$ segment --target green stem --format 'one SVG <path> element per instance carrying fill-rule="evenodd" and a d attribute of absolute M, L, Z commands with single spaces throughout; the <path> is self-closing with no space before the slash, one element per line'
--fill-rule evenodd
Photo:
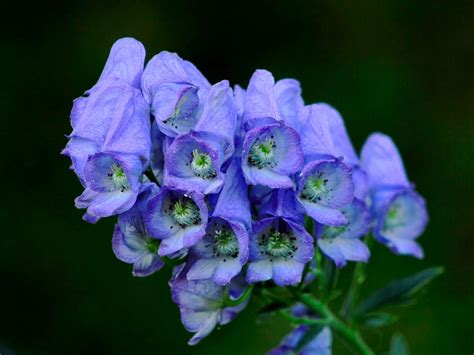
<path fill-rule="evenodd" d="M 357 349 L 361 354 L 368 355 L 373 355 L 374 353 L 370 347 L 366 344 L 364 340 L 356 330 L 351 328 L 337 318 L 327 306 L 327 305 L 307 294 L 300 294 L 299 298 L 301 302 L 314 311 L 322 316 L 322 317 L 332 329 L 338 333 L 343 337 Z"/>
<path fill-rule="evenodd" d="M 355 267 L 353 275 L 349 289 L 341 311 L 341 313 L 345 319 L 349 320 L 352 326 L 354 322 L 353 314 L 354 308 L 359 296 L 360 287 L 364 282 L 366 277 L 365 276 L 366 263 L 358 262 Z M 371 239 L 368 234 L 364 239 L 364 241 L 369 248 Z"/>
<path fill-rule="evenodd" d="M 306 317 L 296 317 L 292 315 L 286 311 L 280 311 L 279 314 L 284 318 L 290 322 L 296 324 L 318 325 L 328 325 L 328 323 L 326 319 L 313 319 Z"/>

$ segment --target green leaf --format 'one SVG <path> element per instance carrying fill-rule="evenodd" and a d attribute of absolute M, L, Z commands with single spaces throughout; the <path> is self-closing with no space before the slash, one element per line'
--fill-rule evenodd
<path fill-rule="evenodd" d="M 397 316 L 386 313 L 370 313 L 363 316 L 359 319 L 357 320 L 363 325 L 369 327 L 376 328 L 380 327 L 387 326 L 394 323 L 398 318 Z"/>
<path fill-rule="evenodd" d="M 390 346 L 389 355 L 408 355 L 410 354 L 408 344 L 404 336 L 400 333 L 395 333 L 392 337 L 390 342 Z"/>
<path fill-rule="evenodd" d="M 382 308 L 387 306 L 408 304 L 414 301 L 414 296 L 432 281 L 436 277 L 442 274 L 445 270 L 441 267 L 435 267 L 426 269 L 412 276 L 391 282 L 384 287 L 376 291 L 370 296 L 359 304 L 355 311 L 356 319 L 368 313 Z"/>

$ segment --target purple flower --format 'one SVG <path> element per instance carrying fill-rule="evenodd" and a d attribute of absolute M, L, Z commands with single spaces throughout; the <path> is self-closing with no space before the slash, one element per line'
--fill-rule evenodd
<path fill-rule="evenodd" d="M 203 136 L 210 140 L 216 140 L 219 144 L 224 156 L 224 160 L 230 158 L 234 152 L 234 140 L 237 124 L 237 109 L 233 93 L 227 80 L 225 80 L 213 85 L 203 105 L 203 111 L 194 129 L 197 132 L 205 133 Z"/>
<path fill-rule="evenodd" d="M 257 70 L 251 78 L 245 95 L 243 107 L 243 124 L 249 127 L 259 126 L 269 118 L 278 121 L 282 121 L 291 126 L 297 127 L 299 120 L 298 114 L 303 107 L 303 101 L 301 97 L 301 90 L 299 82 L 293 79 L 284 79 L 279 81 L 275 84 L 274 78 L 271 73 L 265 70 Z"/>
<path fill-rule="evenodd" d="M 354 198 L 352 203 L 341 210 L 341 211 L 349 222 L 341 226 L 332 226 L 316 225 L 316 233 L 318 245 L 325 255 L 332 259 L 336 263 L 337 267 L 344 267 L 348 260 L 367 262 L 370 256 L 370 252 L 366 245 L 359 239 L 368 232 L 370 220 L 370 215 L 363 202 Z"/>
<path fill-rule="evenodd" d="M 312 259 L 314 250 L 312 238 L 301 225 L 288 219 L 276 217 L 270 217 L 254 223 L 250 241 L 249 256 L 250 261 L 247 274 L 247 282 L 252 283 L 273 279 L 278 286 L 283 286 L 295 284 L 301 281 L 304 265 Z"/>
<path fill-rule="evenodd" d="M 163 187 L 157 195 L 149 201 L 145 215 L 145 224 L 148 231 L 151 236 L 162 240 L 157 253 L 161 256 L 171 255 L 177 252 L 194 245 L 201 240 L 204 235 L 208 217 L 208 212 L 203 195 L 197 192 L 187 193 L 183 191 Z"/>
<path fill-rule="evenodd" d="M 301 169 L 303 162 L 303 156 L 300 144 L 300 139 L 297 131 L 286 124 L 287 120 L 293 120 L 302 104 L 300 93 L 299 84 L 295 81 L 287 79 L 279 82 L 275 85 L 273 77 L 269 72 L 262 70 L 257 70 L 251 78 L 244 100 L 243 124 L 248 130 L 243 140 L 242 165 L 247 183 L 253 185 L 262 185 L 274 188 L 289 188 L 294 185 L 290 177 Z"/>
<path fill-rule="evenodd" d="M 197 133 L 189 133 L 184 135 L 178 136 L 168 148 L 165 155 L 165 162 L 164 185 L 187 191 L 197 191 L 204 194 L 215 193 L 221 188 L 224 180 L 224 175 L 221 171 L 221 167 L 223 162 L 223 153 L 212 139 L 208 140 L 204 139 Z"/>
<path fill-rule="evenodd" d="M 173 302 L 177 304 L 180 310 L 182 323 L 188 331 L 195 333 L 188 343 L 190 345 L 195 345 L 212 332 L 216 325 L 225 325 L 234 319 L 247 305 L 248 299 L 236 306 L 226 306 L 226 299 L 237 300 L 242 294 L 247 286 L 242 282 L 242 278 L 234 278 L 232 282 L 226 286 L 222 286 L 218 285 L 211 280 L 207 280 L 191 281 L 186 279 L 187 268 L 182 266 L 175 269 L 175 275 L 170 281 Z"/>
<path fill-rule="evenodd" d="M 372 206 L 371 208 L 376 220 L 373 232 L 376 239 L 386 245 L 397 254 L 414 256 L 418 258 L 423 258 L 423 251 L 420 245 L 415 241 L 423 232 L 428 221 L 428 215 L 424 199 L 417 193 L 409 182 L 399 153 L 393 141 L 387 136 L 376 133 L 370 136 L 364 145 L 361 156 L 362 166 L 367 173 Z"/>
<path fill-rule="evenodd" d="M 346 206 L 354 199 L 354 185 L 352 177 L 352 169 L 343 162 L 343 158 L 336 157 L 336 152 L 330 132 L 327 105 L 321 104 L 307 106 L 303 111 L 303 117 L 304 125 L 300 132 L 306 164 L 298 178 L 297 198 L 305 208 L 308 215 L 315 219 L 318 223 L 330 225 L 340 225 L 348 222 L 340 210 Z"/>
<path fill-rule="evenodd" d="M 302 169 L 303 157 L 300 145 L 300 139 L 298 133 L 293 129 L 280 122 L 273 123 L 252 129 L 245 136 L 243 144 L 242 159 L 242 166 L 245 178 L 248 184 L 253 185 L 260 185 L 267 186 L 271 188 L 290 188 L 294 186 L 290 176 Z"/>
<path fill-rule="evenodd" d="M 223 285 L 228 284 L 232 278 L 240 272 L 248 257 L 248 234 L 245 228 L 240 224 L 231 222 L 219 217 L 211 217 L 207 226 L 206 233 L 203 239 L 190 249 L 190 256 L 195 260 L 192 264 L 187 275 L 188 280 L 197 280 L 212 279 L 216 284 Z"/>
<path fill-rule="evenodd" d="M 218 284 L 226 284 L 241 271 L 243 265 L 248 261 L 248 245 L 249 241 L 248 230 L 251 224 L 250 208 L 245 183 L 237 159 L 233 159 L 226 173 L 226 180 L 223 188 L 219 195 L 213 212 L 206 229 L 206 234 L 203 239 L 190 249 L 190 254 L 193 262 L 187 275 L 188 280 L 211 279 Z"/>
<path fill-rule="evenodd" d="M 297 197 L 300 202 L 304 207 L 308 215 L 315 219 L 318 223 L 330 225 L 341 225 L 347 223 L 347 219 L 341 211 L 341 209 L 349 204 L 353 199 L 354 186 L 351 175 L 351 169 L 339 159 L 333 159 L 331 160 L 318 160 L 307 164 L 302 171 L 298 184 Z"/>
<path fill-rule="evenodd" d="M 126 38 L 118 41 L 114 44 L 102 74 L 97 84 L 84 95 L 75 101 L 71 116 L 72 131 L 68 144 L 62 153 L 70 157 L 72 161 L 72 166 L 85 188 L 84 193 L 76 199 L 76 207 L 89 209 L 83 218 L 90 222 L 94 222 L 101 218 L 124 212 L 134 204 L 138 193 L 141 173 L 147 166 L 150 152 L 150 133 L 149 110 L 140 91 L 135 87 L 142 72 L 145 53 L 142 44 L 132 39 Z"/>
<path fill-rule="evenodd" d="M 161 131 L 168 136 L 173 137 L 190 132 L 195 127 L 203 108 L 202 105 L 212 86 L 193 64 L 180 58 L 177 54 L 163 51 L 153 57 L 148 63 L 143 73 L 141 82 L 143 91 L 145 98 L 151 107 L 152 112 Z"/>
<path fill-rule="evenodd" d="M 124 212 L 131 208 L 135 202 L 140 188 L 140 179 L 142 175 L 143 166 L 140 161 L 136 156 L 130 155 L 125 156 L 112 153 L 97 153 L 89 158 L 84 169 L 84 183 L 86 187 L 84 191 L 80 196 L 76 198 L 75 203 L 77 208 L 87 208 L 87 212 L 84 216 L 85 221 L 92 223 L 96 222 L 99 218 L 119 214 Z"/>
<path fill-rule="evenodd" d="M 329 327 L 325 327 L 323 328 L 306 325 L 299 325 L 287 335 L 283 339 L 279 346 L 268 353 L 270 355 L 332 355 L 331 345 L 332 347 L 332 334 Z M 310 341 L 304 341 L 311 336 Z"/>
<path fill-rule="evenodd" d="M 112 242 L 113 250 L 118 259 L 125 262 L 133 265 L 133 276 L 148 276 L 161 268 L 164 264 L 157 253 L 159 245 L 159 241 L 149 236 L 143 220 L 147 205 L 150 198 L 158 192 L 157 186 L 151 183 L 147 183 L 142 185 L 140 193 L 134 206 L 130 210 L 118 216 L 118 222 L 115 227 Z"/>

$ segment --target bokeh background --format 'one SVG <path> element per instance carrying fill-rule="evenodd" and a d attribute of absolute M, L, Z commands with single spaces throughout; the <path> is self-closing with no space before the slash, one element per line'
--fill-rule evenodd
<path fill-rule="evenodd" d="M 1 58 L 1 160 L 2 191 L 0 255 L 0 354 L 261 354 L 277 344 L 290 327 L 277 317 L 256 321 L 254 303 L 231 324 L 217 330 L 197 347 L 185 345 L 190 336 L 180 324 L 178 310 L 171 301 L 167 283 L 169 268 L 146 279 L 132 278 L 129 266 L 116 260 L 111 250 L 112 218 L 91 226 L 81 220 L 82 211 L 75 210 L 73 200 L 82 190 L 74 174 L 68 170 L 69 161 L 59 154 L 70 131 L 69 114 L 73 99 L 96 82 L 114 40 L 131 35 L 144 43 L 149 57 L 162 50 L 174 51 L 196 64 L 212 83 L 224 79 L 245 86 L 254 69 L 267 68 L 278 78 L 295 77 L 301 81 L 307 103 L 325 101 L 335 106 L 345 118 L 354 144 L 359 149 L 370 132 L 380 131 L 392 136 L 401 151 L 411 180 L 416 182 L 418 191 L 427 198 L 431 221 L 420 241 L 427 255 L 423 261 L 393 255 L 378 244 L 374 249 L 363 294 L 393 278 L 405 276 L 429 266 L 444 265 L 447 271 L 412 308 L 400 309 L 401 320 L 386 329 L 363 332 L 377 352 L 387 351 L 390 335 L 397 330 L 406 335 L 413 354 L 470 354 L 474 351 L 473 250 L 474 109 L 474 11 L 473 1 L 260 1 L 219 2 L 183 1 L 130 1 L 90 2 L 73 0 L 56 2 L 6 2 L 2 5 Z M 352 269 L 352 265 L 343 270 L 342 286 Z M 336 345 L 335 354 L 348 353 L 347 348 Z"/>

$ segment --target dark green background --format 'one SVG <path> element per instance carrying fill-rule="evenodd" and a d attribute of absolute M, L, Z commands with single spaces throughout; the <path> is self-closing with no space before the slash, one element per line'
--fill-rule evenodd
<path fill-rule="evenodd" d="M 81 220 L 82 211 L 75 210 L 73 200 L 82 190 L 74 174 L 68 170 L 69 161 L 59 155 L 70 129 L 68 118 L 73 99 L 96 82 L 113 41 L 126 35 L 143 41 L 149 57 L 163 49 L 174 51 L 193 62 L 213 82 L 223 79 L 245 85 L 255 68 L 267 68 L 278 78 L 295 77 L 301 81 L 306 103 L 325 101 L 337 107 L 345 118 L 353 141 L 358 149 L 371 131 L 381 131 L 392 136 L 402 152 L 410 179 L 416 182 L 418 191 L 427 198 L 431 221 L 420 241 L 427 255 L 423 261 L 395 256 L 377 244 L 368 268 L 369 276 L 364 293 L 393 278 L 407 275 L 431 265 L 446 265 L 446 274 L 435 282 L 416 307 L 400 310 L 401 321 L 385 330 L 363 332 L 376 351 L 386 351 L 390 334 L 398 330 L 406 335 L 414 354 L 470 354 L 474 351 L 473 300 L 473 223 L 474 55 L 473 1 L 344 1 L 218 2 L 212 3 L 152 0 L 132 2 L 115 1 L 107 3 L 73 1 L 28 3 L 11 1 L 2 12 L 1 156 L 2 196 L 0 251 L 0 352 L 7 354 L 149 354 L 261 354 L 277 344 L 289 327 L 277 317 L 256 324 L 253 304 L 231 324 L 216 331 L 195 348 L 185 345 L 189 335 L 180 324 L 178 310 L 170 299 L 168 286 L 169 268 L 146 279 L 132 278 L 130 266 L 116 260 L 110 248 L 113 218 L 91 226 Z M 352 265 L 344 269 L 342 284 L 352 269 Z M 338 345 L 335 354 L 348 351 Z"/>

